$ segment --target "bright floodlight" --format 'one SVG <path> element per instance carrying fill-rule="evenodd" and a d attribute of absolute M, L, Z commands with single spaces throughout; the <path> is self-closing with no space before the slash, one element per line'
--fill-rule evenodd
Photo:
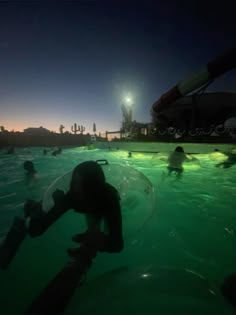
<path fill-rule="evenodd" d="M 126 104 L 130 105 L 132 102 L 132 101 L 131 97 L 126 97 L 125 100 Z"/>

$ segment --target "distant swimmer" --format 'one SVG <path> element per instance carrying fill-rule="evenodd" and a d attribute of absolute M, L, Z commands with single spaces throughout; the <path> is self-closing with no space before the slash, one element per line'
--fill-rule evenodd
<path fill-rule="evenodd" d="M 23 165 L 24 168 L 26 172 L 26 178 L 27 184 L 31 183 L 33 179 L 34 180 L 35 179 L 37 172 L 35 169 L 34 165 L 32 161 L 25 161 Z"/>
<path fill-rule="evenodd" d="M 26 175 L 33 175 L 37 173 L 37 171 L 35 169 L 34 165 L 32 161 L 25 161 L 23 165 L 25 170 L 26 170 L 27 174 L 26 172 Z"/>
<path fill-rule="evenodd" d="M 175 173 L 177 178 L 181 178 L 183 171 L 183 163 L 187 161 L 192 161 L 192 159 L 189 159 L 185 153 L 183 148 L 182 146 L 178 146 L 174 149 L 176 150 L 170 154 L 167 160 L 168 164 L 167 168 L 168 170 L 168 175 L 170 175 L 174 172 Z"/>
<path fill-rule="evenodd" d="M 59 148 L 57 149 L 51 153 L 53 154 L 51 155 L 55 156 L 59 154 L 61 154 L 62 150 L 63 149 Z"/>
<path fill-rule="evenodd" d="M 225 168 L 229 168 L 235 165 L 236 163 L 236 153 L 233 149 L 231 152 L 227 153 L 224 154 L 228 157 L 227 158 L 226 160 L 215 165 L 217 167 Z"/>
<path fill-rule="evenodd" d="M 95 148 L 93 143 L 92 142 L 88 144 L 87 147 L 88 150 L 94 150 Z"/>

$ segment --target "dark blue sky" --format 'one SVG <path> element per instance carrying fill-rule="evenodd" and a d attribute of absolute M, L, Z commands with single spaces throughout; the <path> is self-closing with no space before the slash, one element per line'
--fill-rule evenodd
<path fill-rule="evenodd" d="M 234 45 L 236 29 L 234 2 L 224 1 L 218 2 L 194 1 L 105 1 L 66 1 L 55 4 L 48 2 L 30 1 L 0 2 L 0 124 L 9 129 L 21 130 L 27 127 L 43 126 L 51 130 L 57 130 L 62 123 L 67 131 L 74 122 L 86 126 L 86 131 L 91 131 L 93 122 L 97 123 L 97 131 L 118 130 L 122 118 L 120 106 L 125 96 L 129 93 L 133 98 L 133 118 L 141 122 L 151 121 L 150 110 L 153 102 L 179 81 L 186 79 L 212 59 Z M 231 71 L 218 79 L 208 90 L 236 91 L 236 71 Z"/>

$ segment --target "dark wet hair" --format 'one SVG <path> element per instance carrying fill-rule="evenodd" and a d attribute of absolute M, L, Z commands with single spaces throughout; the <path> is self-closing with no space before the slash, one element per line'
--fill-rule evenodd
<path fill-rule="evenodd" d="M 178 146 L 175 148 L 175 152 L 183 152 L 184 154 L 184 150 L 182 146 Z"/>
<path fill-rule="evenodd" d="M 35 172 L 34 165 L 32 161 L 25 161 L 23 165 L 25 170 L 28 170 L 26 171 L 33 173 L 31 172 Z"/>
<path fill-rule="evenodd" d="M 73 186 L 76 182 L 76 176 L 79 176 L 78 175 L 82 177 L 82 183 L 85 195 L 86 194 L 87 195 L 99 193 L 104 187 L 106 182 L 105 180 L 105 176 L 101 166 L 96 162 L 94 161 L 88 161 L 80 163 L 78 166 L 76 166 L 73 172 L 71 181 L 70 186 L 70 190 L 73 190 Z"/>

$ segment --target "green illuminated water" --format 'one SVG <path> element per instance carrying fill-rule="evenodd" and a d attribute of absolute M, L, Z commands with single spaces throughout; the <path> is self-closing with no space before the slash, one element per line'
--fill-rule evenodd
<path fill-rule="evenodd" d="M 219 163 L 219 157 L 207 154 L 195 154 L 198 162 L 186 165 L 182 179 L 178 180 L 173 176 L 165 177 L 166 162 L 165 155 L 135 154 L 130 159 L 125 151 L 94 150 L 89 151 L 78 148 L 68 148 L 63 150 L 62 154 L 55 157 L 50 155 L 43 156 L 41 148 L 17 149 L 15 155 L 0 154 L 0 238 L 4 237 L 15 215 L 21 214 L 24 201 L 28 198 L 40 200 L 52 181 L 70 170 L 80 162 L 86 160 L 106 159 L 111 163 L 119 163 L 130 166 L 142 172 L 153 184 L 156 196 L 156 202 L 154 214 L 147 224 L 127 241 L 124 251 L 119 254 L 99 254 L 88 274 L 85 284 L 76 291 L 65 314 L 109 313 L 123 314 L 194 313 L 221 313 L 230 314 L 234 312 L 220 294 L 219 286 L 226 276 L 236 271 L 236 216 L 235 212 L 236 196 L 236 165 L 228 169 L 215 168 L 215 164 Z M 83 220 L 82 215 L 70 211 L 42 236 L 34 239 L 27 238 L 10 266 L 7 270 L 0 270 L 0 314 L 10 313 L 21 314 L 35 297 L 68 260 L 65 249 L 74 245 L 70 238 L 78 232 L 78 220 Z M 25 184 L 23 165 L 24 160 L 32 160 L 38 173 L 38 178 L 30 187 Z M 128 215 L 135 216 L 131 199 Z"/>

